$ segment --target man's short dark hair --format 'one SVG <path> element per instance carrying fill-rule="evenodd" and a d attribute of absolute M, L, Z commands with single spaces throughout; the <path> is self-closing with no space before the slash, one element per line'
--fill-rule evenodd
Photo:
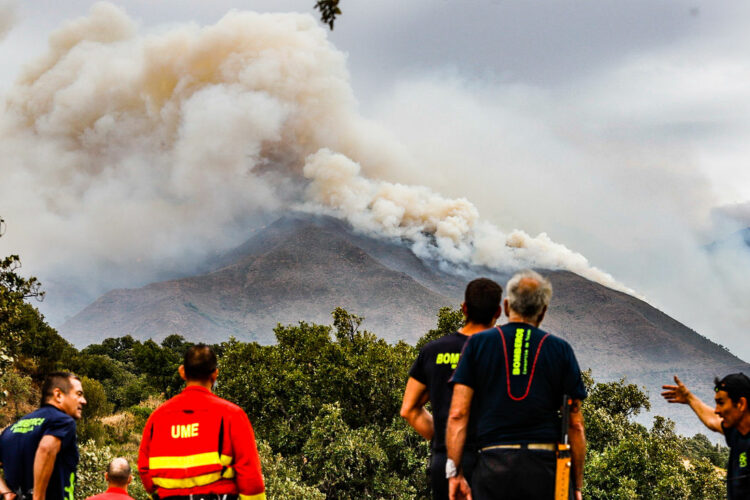
<path fill-rule="evenodd" d="M 110 482 L 118 486 L 125 486 L 127 485 L 131 475 L 131 469 L 127 460 L 123 458 L 119 457 L 112 460 L 107 467 L 107 474 Z"/>
<path fill-rule="evenodd" d="M 211 375 L 217 368 L 217 359 L 215 354 L 211 348 L 204 344 L 197 344 L 187 349 L 185 353 L 183 364 L 187 380 L 204 381 L 209 379 Z"/>
<path fill-rule="evenodd" d="M 725 391 L 734 404 L 738 403 L 741 397 L 745 397 L 748 403 L 750 404 L 750 379 L 742 373 L 728 374 L 724 378 L 720 379 L 718 377 L 714 379 L 715 391 Z"/>
<path fill-rule="evenodd" d="M 483 278 L 479 278 L 470 282 L 467 286 L 465 292 L 465 298 L 467 321 L 477 324 L 484 325 L 489 325 L 499 308 L 502 294 L 502 287 L 491 279 Z"/>
<path fill-rule="evenodd" d="M 48 374 L 42 386 L 41 393 L 41 405 L 46 404 L 54 395 L 54 390 L 59 389 L 66 394 L 70 392 L 73 386 L 72 385 L 71 379 L 75 379 L 80 380 L 78 376 L 70 372 L 55 372 Z"/>

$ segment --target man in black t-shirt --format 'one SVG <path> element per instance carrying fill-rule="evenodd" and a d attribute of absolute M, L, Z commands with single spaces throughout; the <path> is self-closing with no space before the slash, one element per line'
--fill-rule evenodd
<path fill-rule="evenodd" d="M 76 439 L 76 420 L 81 418 L 82 407 L 86 404 L 81 382 L 75 375 L 65 372 L 57 372 L 49 375 L 42 386 L 42 403 L 39 409 L 25 416 L 5 429 L 0 437 L 0 463 L 3 467 L 5 479 L 0 478 L 0 489 L 5 493 L 2 500 L 13 500 L 17 494 L 24 498 L 37 500 L 50 499 L 74 500 L 75 473 L 79 458 Z"/>
<path fill-rule="evenodd" d="M 409 377 L 403 399 L 401 414 L 416 431 L 426 439 L 431 439 L 430 480 L 434 500 L 448 500 L 448 482 L 445 476 L 445 428 L 451 400 L 452 388 L 448 382 L 459 360 L 464 344 L 472 334 L 491 328 L 501 314 L 500 304 L 502 288 L 493 281 L 482 277 L 469 283 L 466 289 L 462 310 L 466 318 L 466 323 L 459 331 L 432 341 L 425 345 L 421 350 L 409 373 Z M 465 474 L 469 481 L 475 458 L 475 451 L 473 443 L 473 434 L 470 433 L 464 453 L 463 461 Z M 432 404 L 432 415 L 423 407 L 428 401 Z"/>
<path fill-rule="evenodd" d="M 567 342 L 538 328 L 544 317 L 552 294 L 551 284 L 536 272 L 528 270 L 514 275 L 508 283 L 504 308 L 509 321 L 506 325 L 476 334 L 467 341 L 461 359 L 451 380 L 454 386 L 446 436 L 447 451 L 446 474 L 449 478 L 450 499 L 552 500 L 555 494 L 556 449 L 561 437 L 561 422 L 559 412 L 565 395 L 572 400 L 568 431 L 572 464 L 572 483 L 577 500 L 581 498 L 585 445 L 583 417 L 580 411 L 581 400 L 587 397 L 579 367 L 572 349 Z M 467 422 L 471 419 L 476 422 L 476 440 L 480 455 L 469 486 L 461 469 L 462 454 L 465 444 Z"/>
<path fill-rule="evenodd" d="M 715 378 L 715 409 L 704 403 L 685 386 L 675 374 L 674 378 L 676 385 L 664 385 L 662 395 L 668 402 L 688 404 L 703 423 L 710 429 L 724 434 L 731 451 L 727 468 L 727 488 L 729 500 L 750 499 L 750 468 L 748 462 L 750 451 L 750 379 L 742 373 L 729 374 L 720 380 Z"/>

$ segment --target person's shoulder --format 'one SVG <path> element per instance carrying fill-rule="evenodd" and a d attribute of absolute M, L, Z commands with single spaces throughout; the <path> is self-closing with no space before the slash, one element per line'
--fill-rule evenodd
<path fill-rule="evenodd" d="M 553 345 L 561 349 L 570 350 L 572 351 L 572 346 L 568 341 L 561 337 L 557 335 L 540 328 L 535 329 L 545 338 L 545 344 Z"/>
<path fill-rule="evenodd" d="M 224 411 L 228 413 L 240 413 L 245 414 L 244 410 L 238 405 L 215 394 L 211 393 L 210 401 L 212 406 L 214 406 L 218 409 Z"/>
<path fill-rule="evenodd" d="M 25 418 L 44 418 L 46 423 L 56 423 L 71 424 L 75 425 L 75 419 L 63 411 L 51 405 L 45 405 L 24 417 Z"/>
<path fill-rule="evenodd" d="M 457 332 L 453 332 L 431 341 L 426 344 L 420 349 L 420 353 L 429 353 L 437 351 L 442 351 L 446 348 L 463 345 L 469 337 L 461 334 Z"/>
<path fill-rule="evenodd" d="M 469 337 L 469 341 L 475 344 L 479 343 L 483 344 L 488 342 L 495 341 L 499 338 L 498 331 L 498 327 L 493 327 L 477 333 L 476 333 Z"/>

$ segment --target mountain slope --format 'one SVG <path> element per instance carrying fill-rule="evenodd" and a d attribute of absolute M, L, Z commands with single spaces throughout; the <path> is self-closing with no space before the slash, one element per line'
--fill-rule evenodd
<path fill-rule="evenodd" d="M 337 305 L 366 317 L 368 326 L 388 340 L 417 338 L 434 325 L 434 314 L 440 306 L 456 304 L 454 299 L 425 287 L 405 273 L 387 267 L 331 228 L 309 224 L 300 226 L 295 219 L 273 226 L 219 261 L 220 264 L 232 263 L 210 273 L 189 278 L 152 284 L 139 289 L 110 291 L 63 325 L 60 332 L 77 344 L 97 342 L 108 336 L 133 335 L 139 338 L 151 337 L 158 340 L 177 332 L 191 340 L 222 341 L 233 335 L 241 339 L 269 343 L 274 341 L 272 330 L 275 325 L 302 321 L 330 323 L 330 313 Z"/>
<path fill-rule="evenodd" d="M 387 241 L 353 233 L 347 225 L 333 218 L 300 215 L 283 218 L 257 231 L 246 243 L 216 260 L 210 273 L 182 279 L 155 283 L 139 289 L 115 290 L 107 293 L 63 325 L 60 332 L 79 346 L 101 341 L 106 337 L 127 335 L 158 340 L 176 332 L 193 341 L 220 342 L 232 335 L 239 339 L 271 343 L 275 340 L 272 330 L 277 323 L 287 324 L 302 321 L 331 324 L 330 312 L 338 305 L 366 318 L 364 327 L 390 341 L 402 339 L 413 343 L 435 325 L 435 316 L 440 306 L 459 306 L 466 283 L 481 274 L 504 284 L 510 276 L 485 269 L 464 270 L 460 275 L 444 272 L 438 263 L 425 263 L 398 241 Z M 639 299 L 605 287 L 566 271 L 541 271 L 552 280 L 554 291 L 551 307 L 541 327 L 571 342 L 583 370 L 590 368 L 598 381 L 625 378 L 647 388 L 656 412 L 676 418 L 680 431 L 689 433 L 700 432 L 689 409 L 665 405 L 658 396 L 661 386 L 677 374 L 706 401 L 712 400 L 712 377 L 738 371 L 750 372 L 750 366 L 731 353 Z"/>

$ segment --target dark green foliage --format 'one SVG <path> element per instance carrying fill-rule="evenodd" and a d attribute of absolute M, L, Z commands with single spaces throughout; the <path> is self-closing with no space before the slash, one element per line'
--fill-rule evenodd
<path fill-rule="evenodd" d="M 319 10 L 321 14 L 321 21 L 329 25 L 330 29 L 333 30 L 336 16 L 341 14 L 341 11 L 338 6 L 340 0 L 318 0 L 316 3 L 315 8 Z"/>
<path fill-rule="evenodd" d="M 622 380 L 615 382 L 594 384 L 588 374 L 586 378 L 590 393 L 583 406 L 588 444 L 586 465 L 584 475 L 586 485 L 583 493 L 585 498 L 608 500 L 641 499 L 724 499 L 725 485 L 707 458 L 689 454 L 682 438 L 674 433 L 674 423 L 660 416 L 655 417 L 651 429 L 630 421 L 629 417 L 649 408 L 646 395 L 635 386 Z"/>
<path fill-rule="evenodd" d="M 16 254 L 0 260 L 0 375 L 6 367 L 13 363 L 17 355 L 22 337 L 23 328 L 19 321 L 23 311 L 28 305 L 24 301 L 31 297 L 43 298 L 44 292 L 40 291 L 40 284 L 36 278 L 23 278 L 16 272 L 21 266 L 20 259 Z"/>
<path fill-rule="evenodd" d="M 465 325 L 465 318 L 460 308 L 454 309 L 447 307 L 441 307 L 437 316 L 437 328 L 431 330 L 425 335 L 419 339 L 415 347 L 418 352 L 426 343 L 452 333 L 456 331 L 460 328 Z"/>
<path fill-rule="evenodd" d="M 719 467 L 724 468 L 728 462 L 729 456 L 729 448 L 718 444 L 713 444 L 704 434 L 700 434 L 684 439 L 684 447 L 687 457 L 692 460 L 697 460 L 701 458 L 706 458 L 713 465 Z"/>
<path fill-rule="evenodd" d="M 368 332 L 359 332 L 361 319 L 339 308 L 334 313 L 334 327 L 301 323 L 295 326 L 278 326 L 275 330 L 278 343 L 272 347 L 232 340 L 224 345 L 225 352 L 220 362 L 219 394 L 239 404 L 248 412 L 258 435 L 269 443 L 272 451 L 297 466 L 305 485 L 315 486 L 329 498 L 412 498 L 426 487 L 425 469 L 428 449 L 427 444 L 402 422 L 398 414 L 408 370 L 416 355 L 414 348 L 402 342 L 391 345 Z"/>
<path fill-rule="evenodd" d="M 37 381 L 41 381 L 46 374 L 67 367 L 75 357 L 77 353 L 75 348 L 58 334 L 56 330 L 48 325 L 39 311 L 28 303 L 24 303 L 20 308 L 16 327 L 23 332 L 18 347 L 19 366 L 23 367 L 25 371 Z"/>

